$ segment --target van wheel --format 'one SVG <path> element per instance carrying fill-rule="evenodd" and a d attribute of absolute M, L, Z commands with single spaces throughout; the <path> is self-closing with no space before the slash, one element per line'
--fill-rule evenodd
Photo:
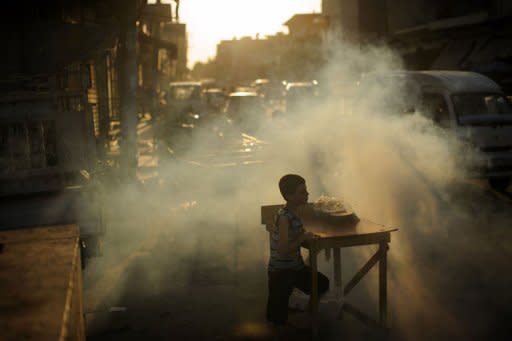
<path fill-rule="evenodd" d="M 509 186 L 511 182 L 511 178 L 509 177 L 502 177 L 500 178 L 491 178 L 488 180 L 490 185 L 494 190 L 502 192 L 505 192 Z"/>

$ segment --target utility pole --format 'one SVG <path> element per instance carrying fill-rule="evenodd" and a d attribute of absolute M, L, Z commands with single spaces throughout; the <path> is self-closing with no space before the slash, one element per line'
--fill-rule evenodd
<path fill-rule="evenodd" d="M 180 0 L 174 0 L 176 4 L 175 9 L 175 20 L 178 24 L 180 22 L 179 18 L 179 14 Z"/>
<path fill-rule="evenodd" d="M 152 86 L 151 96 L 151 113 L 154 123 L 159 111 L 159 103 L 160 81 L 160 75 L 158 67 L 159 65 L 159 44 L 161 36 L 161 19 L 157 17 L 151 17 L 152 34 L 154 39 L 153 48 L 153 61 L 152 65 L 153 69 L 152 80 L 151 88 Z M 161 4 L 161 0 L 157 0 L 156 4 L 159 5 Z"/>
<path fill-rule="evenodd" d="M 119 69 L 120 83 L 120 121 L 121 132 L 120 161 L 121 173 L 124 178 L 129 179 L 134 179 L 136 175 L 137 159 L 137 103 L 136 99 L 137 85 L 137 72 L 136 49 L 137 38 L 136 15 L 137 4 L 136 0 L 129 0 L 121 2 L 124 8 L 120 30 L 120 65 Z"/>

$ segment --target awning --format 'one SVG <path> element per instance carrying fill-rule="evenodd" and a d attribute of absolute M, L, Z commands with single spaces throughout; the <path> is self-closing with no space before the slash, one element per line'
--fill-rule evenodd
<path fill-rule="evenodd" d="M 486 75 L 496 81 L 508 93 L 512 93 L 512 37 L 486 37 L 488 38 L 479 40 L 479 44 L 468 58 L 467 64 L 470 65 L 470 70 Z"/>
<path fill-rule="evenodd" d="M 435 59 L 430 68 L 434 70 L 455 70 L 466 69 L 465 64 L 468 58 L 474 50 L 476 45 L 476 41 L 472 39 L 464 39 L 462 40 L 455 40 L 446 42 L 437 59 Z"/>
<path fill-rule="evenodd" d="M 484 64 L 480 64 L 473 67 L 472 70 L 473 71 L 486 74 L 505 74 L 512 75 L 512 64 L 504 62 L 498 61 Z"/>

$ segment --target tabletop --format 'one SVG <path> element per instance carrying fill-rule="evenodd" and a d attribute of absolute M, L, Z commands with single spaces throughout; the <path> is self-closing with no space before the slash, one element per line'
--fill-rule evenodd
<path fill-rule="evenodd" d="M 303 221 L 304 225 L 304 229 L 320 236 L 320 240 L 338 240 L 354 238 L 367 238 L 382 236 L 399 229 L 398 228 L 385 226 L 371 221 L 367 219 L 358 217 L 356 215 L 348 216 L 344 219 L 335 219 L 319 216 L 313 212 L 312 204 L 308 204 L 298 209 L 297 214 Z M 272 229 L 274 217 L 278 210 L 285 205 L 265 205 L 261 207 L 261 213 L 262 223 L 266 225 L 268 230 Z M 371 243 L 371 240 L 366 241 Z"/>

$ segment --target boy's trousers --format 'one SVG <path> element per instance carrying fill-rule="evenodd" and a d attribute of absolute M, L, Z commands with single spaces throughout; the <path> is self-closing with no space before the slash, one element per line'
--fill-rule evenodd
<path fill-rule="evenodd" d="M 286 324 L 288 317 L 288 308 L 289 298 L 294 288 L 296 288 L 309 295 L 311 294 L 311 267 L 307 266 L 300 270 L 281 270 L 268 272 L 268 296 L 266 317 L 268 321 L 277 324 Z M 327 291 L 329 287 L 329 279 L 318 271 L 318 295 L 319 297 Z"/>

